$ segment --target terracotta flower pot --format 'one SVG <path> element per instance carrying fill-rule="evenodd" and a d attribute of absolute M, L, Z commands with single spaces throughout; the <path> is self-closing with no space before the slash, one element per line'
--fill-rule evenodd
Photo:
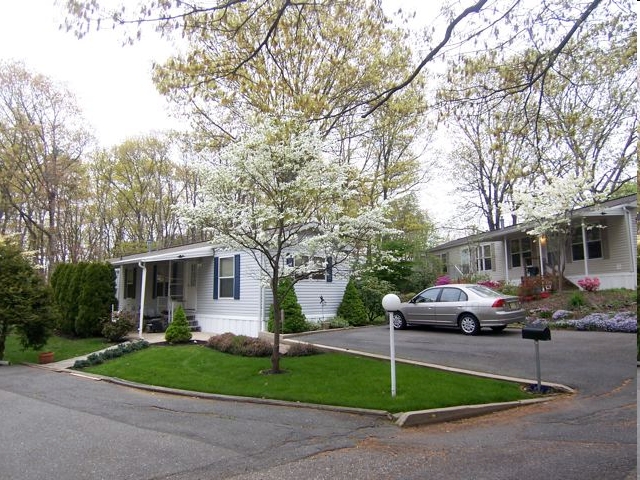
<path fill-rule="evenodd" d="M 38 356 L 38 361 L 41 365 L 42 364 L 50 363 L 54 361 L 54 352 L 40 352 Z"/>

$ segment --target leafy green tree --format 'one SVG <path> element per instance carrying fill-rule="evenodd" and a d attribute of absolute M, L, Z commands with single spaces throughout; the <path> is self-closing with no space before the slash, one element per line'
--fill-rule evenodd
<path fill-rule="evenodd" d="M 391 201 L 386 212 L 386 217 L 392 227 L 400 233 L 385 236 L 380 242 L 377 255 L 373 255 L 365 270 L 365 274 L 374 275 L 380 280 L 388 283 L 393 291 L 407 292 L 424 289 L 423 279 L 425 275 L 426 251 L 429 245 L 434 243 L 435 233 L 435 228 L 425 211 L 420 208 L 417 196 L 412 193 Z"/>
<path fill-rule="evenodd" d="M 374 262 L 370 271 L 374 275 L 380 280 L 392 285 L 394 290 L 401 291 L 407 291 L 409 288 L 408 283 L 413 271 L 413 246 L 411 242 L 404 238 L 390 238 L 392 239 L 383 240 L 380 247 L 381 253 Z"/>
<path fill-rule="evenodd" d="M 192 335 L 185 312 L 181 304 L 174 311 L 173 320 L 168 327 L 165 333 L 165 341 L 172 343 L 185 343 L 192 339 Z"/>
<path fill-rule="evenodd" d="M 80 283 L 80 293 L 77 299 L 78 305 L 77 316 L 75 320 L 75 334 L 81 337 L 100 336 L 104 322 L 108 320 L 113 306 L 117 306 L 117 300 L 115 296 L 115 272 L 112 266 L 106 263 L 88 263 L 79 277 Z"/>
<path fill-rule="evenodd" d="M 356 286 L 356 282 L 352 279 L 350 279 L 346 286 L 342 301 L 337 311 L 338 316 L 348 321 L 350 325 L 358 326 L 366 324 L 368 317 L 366 309 Z"/>
<path fill-rule="evenodd" d="M 7 336 L 15 329 L 24 348 L 40 349 L 46 344 L 55 323 L 55 311 L 52 304 L 51 291 L 46 285 L 43 278 L 15 244 L 9 242 L 6 238 L 0 237 L 0 360 L 4 358 L 5 345 Z"/>
<path fill-rule="evenodd" d="M 298 301 L 293 282 L 290 277 L 285 277 L 280 280 L 278 291 L 281 296 L 280 309 L 284 315 L 284 321 L 282 324 L 282 334 L 295 333 L 304 331 L 306 327 L 306 318 Z M 270 315 L 269 319 L 268 330 L 274 332 L 274 310 L 272 305 L 270 309 Z"/>
<path fill-rule="evenodd" d="M 57 324 L 57 330 L 64 334 L 73 335 L 75 332 L 75 314 L 71 313 L 74 310 L 67 300 L 73 298 L 68 291 L 71 287 L 71 279 L 76 267 L 74 264 L 63 263 L 59 263 L 56 267 L 51 277 L 50 282 L 53 294 L 53 300 L 59 312 Z"/>
<path fill-rule="evenodd" d="M 153 22 L 164 35 L 172 35 L 176 30 L 184 37 L 195 35 L 202 37 L 203 45 L 187 55 L 196 64 L 206 65 L 207 48 L 229 52 L 219 61 L 219 74 L 203 72 L 196 66 L 192 85 L 201 85 L 236 76 L 256 79 L 255 71 L 245 72 L 247 65 L 256 70 L 262 66 L 260 60 L 282 44 L 288 46 L 287 35 L 297 41 L 296 35 L 319 38 L 328 18 L 354 16 L 348 6 L 357 3 L 334 0 L 321 0 L 312 2 L 282 1 L 259 2 L 255 1 L 157 2 L 143 9 L 134 8 L 123 2 L 119 5 L 95 0 L 76 0 L 66 2 L 65 28 L 81 39 L 93 28 L 99 29 L 109 18 L 114 27 L 133 27 L 125 31 L 125 41 L 132 42 L 141 37 L 141 27 Z M 420 42 L 421 56 L 411 70 L 394 75 L 392 82 L 385 81 L 378 88 L 355 90 L 361 98 L 357 106 L 367 107 L 367 115 L 372 113 L 396 94 L 413 83 L 428 66 L 443 59 L 460 64 L 476 54 L 479 44 L 486 51 L 492 51 L 497 64 L 522 44 L 535 48 L 536 55 L 530 61 L 526 78 L 518 78 L 505 88 L 488 94 L 504 96 L 543 84 L 569 41 L 581 35 L 586 26 L 596 23 L 604 17 L 614 17 L 617 24 L 635 25 L 631 3 L 612 0 L 553 0 L 532 3 L 524 0 L 503 3 L 478 0 L 467 6 L 454 2 L 443 2 L 439 19 L 444 19 L 441 25 L 427 25 L 421 38 L 402 37 L 403 42 Z M 343 60 L 338 56 L 344 49 L 339 48 L 335 51 L 317 49 L 317 57 L 326 59 L 331 79 L 344 69 L 362 63 L 350 56 Z M 359 31 L 346 24 L 333 35 L 344 34 L 337 44 L 375 35 L 380 28 L 373 24 Z M 287 53 L 300 63 L 309 56 L 294 43 Z M 381 2 L 371 2 L 370 16 L 379 15 Z M 281 88 L 295 89 L 302 87 L 297 83 L 283 80 Z M 274 68 L 279 67 L 284 78 L 286 69 L 275 54 Z M 235 93 L 241 99 L 250 93 L 250 88 L 246 88 Z M 330 97 L 331 107 L 340 110 L 341 104 Z M 244 48 L 238 57 L 233 42 Z M 227 34 L 227 38 L 215 36 L 219 31 Z M 366 75 L 357 70 L 350 70 L 350 74 Z M 288 31 L 287 24 L 297 28 Z M 372 52 L 362 49 L 363 54 Z"/>
<path fill-rule="evenodd" d="M 373 275 L 363 275 L 357 282 L 357 289 L 366 313 L 368 322 L 371 323 L 377 318 L 384 315 L 385 311 L 382 305 L 382 299 L 385 295 L 394 291 L 394 285 Z"/>
<path fill-rule="evenodd" d="M 76 322 L 78 315 L 80 303 L 79 299 L 81 294 L 82 286 L 82 279 L 84 270 L 89 264 L 86 262 L 80 262 L 75 264 L 59 264 L 54 271 L 52 280 L 53 296 L 56 306 L 60 313 L 57 326 L 61 333 L 72 335 L 76 335 Z"/>

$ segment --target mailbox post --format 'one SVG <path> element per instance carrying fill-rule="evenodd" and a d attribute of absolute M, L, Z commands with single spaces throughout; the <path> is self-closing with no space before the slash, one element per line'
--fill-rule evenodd
<path fill-rule="evenodd" d="M 539 351 L 539 340 L 546 341 L 551 340 L 551 336 L 550 329 L 545 326 L 525 326 L 522 330 L 522 338 L 534 340 L 535 344 L 536 363 L 537 383 L 537 388 L 538 392 L 542 392 L 541 381 L 541 375 Z"/>

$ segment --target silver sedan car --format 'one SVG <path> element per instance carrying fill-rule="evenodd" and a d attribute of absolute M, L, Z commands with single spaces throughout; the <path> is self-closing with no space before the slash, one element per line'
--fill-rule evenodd
<path fill-rule="evenodd" d="M 505 295 L 484 286 L 476 284 L 449 284 L 428 288 L 414 297 L 408 302 L 402 303 L 398 311 L 393 313 L 393 325 L 395 329 L 401 329 L 411 324 L 431 325 L 435 326 L 458 327 L 465 335 L 477 335 L 482 327 L 489 327 L 496 331 L 501 331 L 510 323 L 525 322 L 525 312 L 521 307 L 518 297 Z"/>

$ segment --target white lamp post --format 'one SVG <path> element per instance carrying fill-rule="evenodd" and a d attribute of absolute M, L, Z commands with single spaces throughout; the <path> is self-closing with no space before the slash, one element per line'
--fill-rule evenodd
<path fill-rule="evenodd" d="M 399 309 L 401 302 L 398 296 L 394 294 L 386 294 L 382 300 L 382 306 L 389 315 L 390 345 L 391 375 L 391 393 L 392 397 L 396 397 L 396 383 L 395 360 L 394 328 L 393 323 L 393 312 Z"/>

